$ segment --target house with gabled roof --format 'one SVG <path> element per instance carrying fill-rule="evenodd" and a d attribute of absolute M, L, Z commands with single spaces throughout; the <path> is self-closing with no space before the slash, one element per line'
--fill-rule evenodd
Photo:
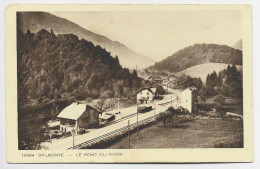
<path fill-rule="evenodd" d="M 98 126 L 99 124 L 99 116 L 100 112 L 93 107 L 87 104 L 79 103 L 80 102 L 76 102 L 66 107 L 61 111 L 57 117 L 59 118 L 60 122 L 60 129 L 63 133 L 64 132 L 75 130 L 76 132 L 76 134 L 79 130 L 80 129 L 86 129 L 92 127 Z"/>
<path fill-rule="evenodd" d="M 177 83 L 176 78 L 172 77 L 171 78 L 170 76 L 169 81 L 164 85 L 168 87 L 166 88 L 171 88 L 172 89 L 176 87 L 177 85 Z"/>
<path fill-rule="evenodd" d="M 157 88 L 149 87 L 145 88 L 144 88 L 140 90 L 137 94 L 137 103 L 143 103 L 143 102 L 147 103 L 153 101 L 154 99 L 157 95 Z"/>

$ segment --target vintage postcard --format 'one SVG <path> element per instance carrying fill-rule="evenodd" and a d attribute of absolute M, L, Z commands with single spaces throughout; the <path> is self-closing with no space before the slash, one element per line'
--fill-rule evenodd
<path fill-rule="evenodd" d="M 250 5 L 8 5 L 5 12 L 6 66 L 6 113 L 7 161 L 11 163 L 181 163 L 204 162 L 253 162 L 253 156 L 252 46 L 252 22 Z"/>

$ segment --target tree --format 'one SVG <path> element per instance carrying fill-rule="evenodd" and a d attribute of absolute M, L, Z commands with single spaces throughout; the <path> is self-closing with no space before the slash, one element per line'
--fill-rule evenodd
<path fill-rule="evenodd" d="M 137 72 L 134 68 L 133 75 L 134 77 L 138 77 Z"/>
<path fill-rule="evenodd" d="M 207 92 L 206 87 L 203 87 L 200 91 L 199 89 L 199 93 L 201 104 L 202 106 L 203 102 L 204 101 L 206 100 Z"/>
<path fill-rule="evenodd" d="M 177 87 L 178 86 L 181 88 L 186 88 L 194 86 L 195 87 L 199 89 L 202 87 L 203 83 L 201 79 L 202 78 L 193 78 L 189 76 L 183 75 L 182 76 L 178 78 L 176 82 L 177 83 Z"/>
<path fill-rule="evenodd" d="M 30 36 L 31 34 L 31 32 L 29 28 L 27 31 L 27 34 L 25 35 Z"/>
<path fill-rule="evenodd" d="M 233 65 L 233 66 L 227 69 L 226 74 L 226 79 L 225 83 L 229 85 L 233 83 L 235 84 L 240 82 L 239 81 L 240 71 L 239 73 L 235 65 Z"/>
<path fill-rule="evenodd" d="M 107 97 L 105 96 L 101 96 L 98 102 L 97 103 L 96 108 L 102 113 L 107 110 L 110 106 L 107 102 Z"/>
<path fill-rule="evenodd" d="M 223 85 L 223 81 L 222 74 L 220 72 L 217 78 L 217 86 L 220 87 Z"/>
<path fill-rule="evenodd" d="M 162 86 L 158 86 L 156 91 L 158 91 L 156 92 L 160 95 L 164 95 L 166 92 L 163 88 Z"/>
<path fill-rule="evenodd" d="M 215 70 L 214 72 L 207 76 L 206 83 L 207 87 L 213 88 L 217 86 L 218 83 L 217 82 L 218 78 L 217 80 L 217 74 Z"/>
<path fill-rule="evenodd" d="M 55 35 L 54 31 L 51 27 L 51 34 L 54 35 Z"/>
<path fill-rule="evenodd" d="M 117 55 L 116 54 L 115 60 L 115 62 L 118 66 L 119 64 L 119 59 Z"/>

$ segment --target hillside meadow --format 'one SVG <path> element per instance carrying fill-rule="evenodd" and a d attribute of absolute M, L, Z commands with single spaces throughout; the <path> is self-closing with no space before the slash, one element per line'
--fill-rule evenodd
<path fill-rule="evenodd" d="M 199 76 L 204 84 L 206 81 L 207 75 L 213 72 L 214 71 L 216 71 L 217 75 L 220 71 L 222 71 L 227 68 L 228 64 L 220 63 L 203 63 L 205 64 L 201 64 L 194 66 L 190 67 L 180 72 L 176 73 L 173 74 L 178 77 L 184 75 L 190 76 L 194 78 L 199 78 Z M 236 65 L 238 71 L 242 72 L 242 66 L 240 65 Z"/>

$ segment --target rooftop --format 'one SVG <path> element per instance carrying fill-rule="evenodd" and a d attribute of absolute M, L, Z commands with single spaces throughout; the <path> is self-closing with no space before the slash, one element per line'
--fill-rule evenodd
<path fill-rule="evenodd" d="M 75 102 L 70 105 L 64 108 L 57 117 L 60 118 L 64 118 L 68 119 L 77 120 L 85 111 L 87 106 L 90 106 L 87 104 L 77 103 Z"/>

